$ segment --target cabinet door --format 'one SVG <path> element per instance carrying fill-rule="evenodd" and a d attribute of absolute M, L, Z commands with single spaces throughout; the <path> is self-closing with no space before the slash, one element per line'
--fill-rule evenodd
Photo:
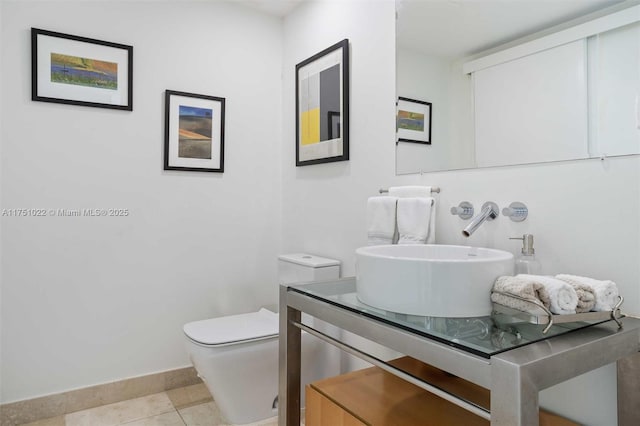
<path fill-rule="evenodd" d="M 477 71 L 474 75 L 476 158 L 478 167 L 544 162 L 583 158 L 588 158 L 588 119 L 586 41 L 580 40 L 571 43 Z"/>
<path fill-rule="evenodd" d="M 310 386 L 306 386 L 306 399 L 305 422 L 305 426 L 365 426 L 367 425 L 358 419 L 317 391 Z"/>

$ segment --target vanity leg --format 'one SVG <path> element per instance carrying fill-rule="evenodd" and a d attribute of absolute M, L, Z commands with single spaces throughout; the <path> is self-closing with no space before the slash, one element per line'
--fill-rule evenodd
<path fill-rule="evenodd" d="M 278 420 L 279 426 L 300 426 L 300 383 L 301 361 L 301 330 L 290 322 L 293 321 L 300 322 L 301 316 L 300 311 L 289 307 L 287 301 L 287 288 L 284 284 L 280 286 L 279 311 L 279 375 Z"/>
<path fill-rule="evenodd" d="M 640 352 L 617 361 L 617 390 L 618 412 L 618 426 L 634 426 L 640 424 L 640 406 L 638 402 L 640 398 Z"/>
<path fill-rule="evenodd" d="M 490 406 L 492 426 L 539 426 L 539 412 L 538 389 L 532 381 L 527 379 L 526 373 L 517 365 L 492 356 L 491 374 L 492 378 L 491 387 L 491 399 Z"/>

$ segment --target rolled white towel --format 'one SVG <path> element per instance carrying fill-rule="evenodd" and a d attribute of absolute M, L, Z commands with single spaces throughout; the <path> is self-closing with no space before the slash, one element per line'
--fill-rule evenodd
<path fill-rule="evenodd" d="M 608 280 L 597 280 L 592 278 L 565 274 L 560 274 L 555 277 L 558 279 L 574 285 L 586 285 L 592 289 L 595 297 L 595 305 L 592 310 L 599 311 L 612 311 L 619 300 L 619 291 L 616 284 L 612 281 Z"/>
<path fill-rule="evenodd" d="M 562 280 L 573 287 L 577 294 L 578 298 L 578 304 L 576 309 L 576 313 L 581 313 L 588 312 L 594 309 L 596 303 L 594 289 L 590 286 L 575 280 Z M 556 278 L 561 279 L 558 275 Z"/>
<path fill-rule="evenodd" d="M 550 300 L 550 311 L 555 314 L 561 315 L 570 314 L 575 314 L 578 302 L 578 297 L 574 288 L 564 281 L 548 276 L 537 275 L 519 274 L 517 277 L 542 284 L 548 292 Z"/>
<path fill-rule="evenodd" d="M 525 299 L 538 301 L 548 309 L 550 306 L 549 296 L 544 286 L 540 283 L 514 276 L 501 276 L 496 279 L 492 289 L 491 300 L 496 303 L 522 311 L 529 312 L 538 312 L 539 308 L 534 304 L 499 293 L 505 293 L 515 295 Z"/>
<path fill-rule="evenodd" d="M 577 313 L 581 313 L 588 312 L 594 309 L 595 305 L 595 295 L 592 289 L 585 285 L 574 285 L 570 283 L 575 290 L 578 296 L 578 304 L 576 310 Z"/>

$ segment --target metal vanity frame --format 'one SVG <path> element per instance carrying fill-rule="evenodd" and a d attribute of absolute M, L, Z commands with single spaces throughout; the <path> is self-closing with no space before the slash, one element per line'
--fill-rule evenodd
<path fill-rule="evenodd" d="M 279 425 L 287 426 L 300 425 L 300 396 L 301 329 L 306 331 L 346 351 L 405 379 L 489 420 L 491 425 L 510 426 L 537 426 L 539 422 L 539 391 L 611 363 L 618 361 L 618 376 L 623 369 L 639 372 L 640 330 L 640 319 L 625 317 L 621 330 L 614 321 L 591 326 L 513 349 L 485 358 L 385 322 L 355 312 L 339 305 L 296 291 L 293 286 L 280 285 L 279 384 Z M 381 360 L 332 338 L 300 322 L 303 312 L 337 327 L 434 366 L 490 390 L 491 394 L 490 411 L 458 398 L 410 376 Z M 629 409 L 629 402 L 640 399 L 637 380 L 621 383 L 619 379 L 618 389 L 619 395 L 618 402 L 619 424 L 640 424 L 640 407 Z M 332 282 L 340 283 L 353 277 Z M 625 399 L 625 408 L 620 398 Z"/>

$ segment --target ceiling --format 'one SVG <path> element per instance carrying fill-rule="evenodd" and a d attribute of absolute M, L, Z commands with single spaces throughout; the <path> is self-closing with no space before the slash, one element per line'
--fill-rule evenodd
<path fill-rule="evenodd" d="M 275 16 L 284 17 L 305 0 L 232 0 L 241 3 L 247 6 Z"/>
<path fill-rule="evenodd" d="M 608 7 L 627 3 L 636 5 L 640 0 L 395 0 L 398 13 L 396 34 L 398 46 L 427 54 L 452 58 L 466 57 Z M 309 0 L 232 0 L 265 13 L 283 18 L 302 3 Z M 392 0 L 314 0 L 318 1 L 334 1 L 371 2 Z"/>
<path fill-rule="evenodd" d="M 620 0 L 397 0 L 398 17 L 397 24 L 397 38 L 398 46 L 436 56 L 458 58 L 472 55 L 607 7 L 622 3 L 637 3 Z"/>

